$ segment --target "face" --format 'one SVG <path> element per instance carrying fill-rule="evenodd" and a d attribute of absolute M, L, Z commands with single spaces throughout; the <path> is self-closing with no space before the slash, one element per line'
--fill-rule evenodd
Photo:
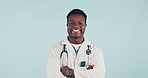
<path fill-rule="evenodd" d="M 77 14 L 72 14 L 74 15 L 70 15 L 68 19 L 67 28 L 67 32 L 68 30 L 69 37 L 76 38 L 82 38 L 85 31 L 86 25 L 85 21 L 85 17 L 83 15 Z"/>

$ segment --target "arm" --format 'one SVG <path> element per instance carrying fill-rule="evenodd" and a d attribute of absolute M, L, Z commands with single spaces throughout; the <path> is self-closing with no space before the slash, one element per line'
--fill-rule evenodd
<path fill-rule="evenodd" d="M 97 53 L 93 54 L 91 61 L 91 65 L 93 66 L 95 67 L 93 67 L 88 70 L 86 69 L 87 70 L 76 69 L 72 70 L 72 78 L 104 78 L 105 72 L 105 68 L 104 64 L 103 55 L 100 49 L 97 48 L 97 49 L 93 51 Z M 61 73 L 62 71 L 63 75 L 67 76 L 66 72 L 67 72 L 69 68 L 70 67 L 66 66 L 61 68 Z"/>
<path fill-rule="evenodd" d="M 95 52 L 91 58 L 91 65 L 94 65 L 93 69 L 87 70 L 85 70 L 75 69 L 74 72 L 76 78 L 104 78 L 105 73 L 105 69 L 103 57 L 102 51 L 98 48 L 95 48 L 94 51 Z"/>
<path fill-rule="evenodd" d="M 60 68 L 62 69 L 60 70 L 64 76 L 68 77 L 67 73 L 70 68 L 68 66 L 64 66 Z M 70 77 L 71 75 L 71 78 L 75 78 L 74 74 L 74 70 L 72 68 L 70 73 L 71 73 Z"/>
<path fill-rule="evenodd" d="M 60 59 L 59 55 L 58 51 L 59 52 L 58 48 L 54 47 L 50 50 L 50 52 L 49 53 L 47 67 L 46 69 L 47 73 L 47 77 L 50 78 L 67 78 L 61 73 L 60 68 L 60 62 L 59 57 Z"/>

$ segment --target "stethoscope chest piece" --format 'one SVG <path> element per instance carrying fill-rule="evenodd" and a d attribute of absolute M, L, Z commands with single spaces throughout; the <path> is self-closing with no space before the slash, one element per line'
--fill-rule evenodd
<path fill-rule="evenodd" d="M 92 46 L 88 45 L 87 47 L 89 48 L 86 50 L 86 55 L 90 55 L 91 53 L 90 47 Z"/>
<path fill-rule="evenodd" d="M 86 68 L 88 68 L 90 64 L 90 59 L 91 49 L 91 45 L 87 45 L 88 49 L 86 50 L 86 54 L 88 57 L 88 58 L 87 61 L 88 59 L 87 63 Z"/>

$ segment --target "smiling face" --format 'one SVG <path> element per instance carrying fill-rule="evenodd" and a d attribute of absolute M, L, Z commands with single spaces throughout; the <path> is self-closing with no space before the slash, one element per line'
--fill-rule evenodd
<path fill-rule="evenodd" d="M 85 21 L 85 17 L 83 15 L 79 14 L 73 14 L 69 16 L 67 25 L 67 29 L 69 36 L 69 37 L 77 39 L 78 38 L 83 38 L 83 35 L 85 31 L 86 25 Z"/>

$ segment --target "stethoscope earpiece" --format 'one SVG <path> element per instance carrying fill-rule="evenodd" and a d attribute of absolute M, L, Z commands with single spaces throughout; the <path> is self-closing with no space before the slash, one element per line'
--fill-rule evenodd
<path fill-rule="evenodd" d="M 62 54 L 65 52 L 67 55 L 68 58 L 68 52 L 66 50 L 66 44 L 63 45 L 63 50 L 60 55 L 60 58 L 62 58 Z"/>
<path fill-rule="evenodd" d="M 64 44 L 63 47 L 63 49 L 60 55 L 60 59 L 61 67 L 69 65 L 68 64 L 68 53 L 66 49 L 66 44 Z"/>

